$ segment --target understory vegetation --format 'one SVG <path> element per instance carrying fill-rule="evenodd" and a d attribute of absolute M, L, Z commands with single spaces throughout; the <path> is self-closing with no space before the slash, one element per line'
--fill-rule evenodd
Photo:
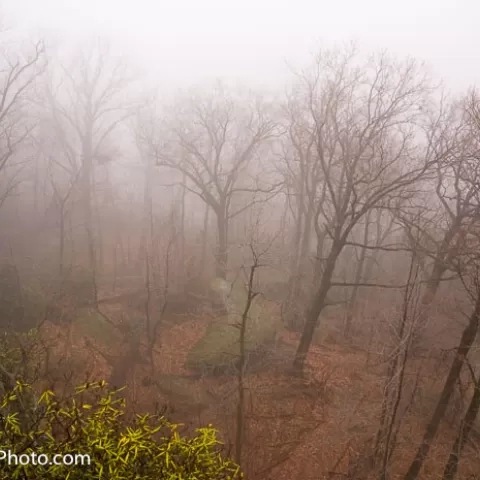
<path fill-rule="evenodd" d="M 125 401 L 116 392 L 108 391 L 104 382 L 83 385 L 77 388 L 72 396 L 59 400 L 51 390 L 45 390 L 35 404 L 30 403 L 31 409 L 25 409 L 25 399 L 32 395 L 31 386 L 18 382 L 13 389 L 5 394 L 1 404 L 3 410 L 0 443 L 3 452 L 11 456 L 11 461 L 3 460 L 0 479 L 86 479 L 142 479 L 163 478 L 167 479 L 232 480 L 242 477 L 238 466 L 221 456 L 215 430 L 210 426 L 197 429 L 196 434 L 188 438 L 179 434 L 179 425 L 170 424 L 163 416 L 150 414 L 138 415 L 133 419 L 125 421 Z M 59 465 L 50 465 L 54 458 Z M 75 456 L 81 457 L 74 463 Z"/>

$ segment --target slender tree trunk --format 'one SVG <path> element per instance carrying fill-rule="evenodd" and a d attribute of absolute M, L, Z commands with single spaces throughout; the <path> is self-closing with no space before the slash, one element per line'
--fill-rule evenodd
<path fill-rule="evenodd" d="M 72 215 L 69 215 L 68 220 L 68 227 L 70 248 L 69 261 L 69 268 L 73 267 L 71 266 L 75 264 L 76 264 L 76 248 L 74 231 Z"/>
<path fill-rule="evenodd" d="M 412 346 L 413 354 L 417 351 L 417 347 L 421 347 L 422 343 L 425 339 L 423 334 L 429 320 L 432 305 L 439 289 L 442 277 L 446 270 L 442 259 L 436 257 L 431 272 L 427 280 L 425 288 L 421 300 L 419 310 L 419 320 L 417 323 L 416 331 L 414 333 L 412 341 Z"/>
<path fill-rule="evenodd" d="M 326 230 L 325 226 L 319 224 L 319 217 L 321 210 L 321 206 L 325 200 L 326 192 L 326 185 L 324 185 L 322 191 L 321 197 L 318 201 L 315 213 L 313 219 L 313 224 L 317 240 L 315 265 L 314 266 L 313 284 L 314 290 L 319 285 L 323 272 L 324 262 L 323 255 L 325 246 Z"/>
<path fill-rule="evenodd" d="M 64 271 L 65 249 L 65 217 L 64 206 L 62 203 L 60 210 L 60 231 L 59 262 L 59 274 L 61 279 L 63 279 Z"/>
<path fill-rule="evenodd" d="M 299 266 L 299 273 L 301 278 L 305 273 L 306 268 L 308 268 L 308 263 L 310 250 L 311 238 L 312 223 L 313 217 L 313 207 L 310 205 L 308 205 L 308 209 L 305 214 L 304 226 L 301 245 L 300 251 Z"/>
<path fill-rule="evenodd" d="M 399 339 L 398 346 L 394 346 L 390 361 L 388 365 L 387 374 L 385 385 L 385 389 L 380 418 L 380 426 L 377 433 L 374 451 L 375 456 L 377 459 L 383 456 L 383 452 L 389 454 L 385 447 L 382 443 L 388 435 L 387 431 L 388 427 L 387 414 L 395 392 L 394 378 L 398 370 L 399 357 L 402 355 L 404 346 L 404 334 L 407 316 L 407 311 L 408 305 L 404 302 L 404 310 L 399 332 Z M 406 290 L 405 297 L 406 299 L 408 294 Z M 406 360 L 406 356 L 404 356 L 404 360 Z"/>
<path fill-rule="evenodd" d="M 98 193 L 98 189 L 96 188 L 97 182 L 95 175 L 95 169 L 92 167 L 92 202 L 94 209 L 94 216 L 95 220 L 94 225 L 94 233 L 95 241 L 94 245 L 95 249 L 96 263 L 95 265 L 97 274 L 102 271 L 104 263 L 103 227 L 103 223 L 101 217 L 101 208 L 100 201 Z"/>
<path fill-rule="evenodd" d="M 375 220 L 376 228 L 375 247 L 380 247 L 386 240 L 391 232 L 393 225 L 393 218 L 382 234 L 382 211 L 378 209 L 376 218 Z M 363 281 L 367 282 L 371 281 L 375 265 L 376 265 L 379 254 L 379 250 L 375 249 L 368 254 L 368 257 L 366 252 L 365 266 L 364 270 Z M 365 300 L 368 300 L 372 295 L 375 296 L 375 292 L 374 289 L 368 289 L 363 295 Z M 367 301 L 362 301 L 360 316 L 364 316 Z M 418 254 L 417 256 L 417 262 L 418 260 Z"/>
<path fill-rule="evenodd" d="M 297 274 L 300 255 L 300 248 L 302 232 L 303 216 L 299 212 L 300 218 L 298 218 L 296 223 L 295 232 L 292 243 L 292 250 L 293 254 L 291 258 L 290 265 L 290 274 L 293 278 Z"/>
<path fill-rule="evenodd" d="M 202 249 L 201 256 L 200 273 L 204 274 L 207 263 L 207 251 L 209 232 L 209 218 L 210 206 L 205 202 L 205 209 L 203 225 L 202 240 Z"/>
<path fill-rule="evenodd" d="M 439 288 L 443 275 L 447 269 L 447 259 L 449 255 L 447 253 L 454 238 L 458 232 L 459 227 L 455 222 L 445 235 L 438 253 L 435 258 L 431 272 L 427 280 L 425 291 L 422 297 L 421 304 L 421 311 L 419 317 L 419 327 L 422 328 L 428 320 L 430 308 L 435 298 Z"/>
<path fill-rule="evenodd" d="M 294 293 L 297 289 L 298 280 L 298 273 L 300 266 L 300 249 L 302 237 L 304 213 L 299 202 L 294 235 L 292 243 L 292 251 L 293 253 L 290 260 L 289 273 L 289 279 L 288 292 L 285 304 L 287 311 L 291 311 L 292 304 L 296 299 Z"/>
<path fill-rule="evenodd" d="M 428 279 L 426 284 L 426 288 L 421 301 L 424 311 L 425 321 L 426 319 L 428 309 L 433 302 L 441 282 L 442 277 L 446 270 L 445 266 L 443 264 L 442 260 L 437 258 L 434 264 L 430 275 Z"/>
<path fill-rule="evenodd" d="M 480 314 L 480 293 L 479 291 L 474 309 L 469 319 L 469 322 L 462 335 L 461 341 L 456 351 L 456 355 L 451 367 L 439 400 L 427 427 L 421 444 L 417 451 L 416 455 L 409 468 L 404 478 L 406 480 L 416 480 L 427 456 L 433 440 L 437 432 L 446 411 L 450 399 L 455 389 L 455 385 L 458 381 L 466 357 L 475 340 L 478 331 Z"/>
<path fill-rule="evenodd" d="M 143 257 L 144 267 L 144 280 L 146 296 L 144 308 L 145 312 L 146 328 L 146 334 L 148 340 L 152 346 L 149 350 L 148 355 L 150 363 L 151 372 L 153 375 L 154 366 L 153 346 L 157 338 L 153 338 L 152 311 L 152 287 L 151 282 L 152 272 L 151 272 L 153 248 L 153 210 L 152 191 L 153 165 L 150 157 L 147 156 L 145 168 L 144 197 L 144 208 L 143 231 L 142 238 L 144 258 Z"/>
<path fill-rule="evenodd" d="M 236 441 L 235 460 L 237 464 L 241 465 L 245 430 L 245 387 L 244 383 L 247 360 L 246 342 L 246 338 L 249 314 L 253 301 L 257 295 L 253 290 L 254 286 L 255 273 L 258 266 L 257 262 L 251 267 L 249 276 L 247 298 L 241 320 L 239 336 L 239 349 L 240 351 L 237 380 L 238 384 L 238 396 L 236 420 Z"/>
<path fill-rule="evenodd" d="M 323 255 L 325 239 L 325 234 L 323 233 L 317 232 L 317 238 L 316 255 L 314 271 L 314 275 L 313 284 L 315 288 L 319 283 L 322 276 L 323 266 Z"/>
<path fill-rule="evenodd" d="M 356 302 L 359 289 L 359 285 L 361 281 L 363 276 L 366 256 L 366 248 L 361 248 L 360 258 L 358 262 L 354 281 L 355 285 L 352 290 L 348 305 L 346 320 L 345 325 L 344 336 L 348 339 L 351 335 L 351 327 L 353 318 L 355 311 Z M 366 214 L 365 224 L 363 238 L 363 246 L 368 244 L 370 220 L 370 211 Z"/>
<path fill-rule="evenodd" d="M 186 257 L 185 259 L 186 249 L 185 250 L 186 243 L 185 230 L 186 230 L 185 226 L 186 218 L 185 220 L 186 208 L 186 176 L 187 175 L 183 174 L 182 188 L 181 209 L 181 217 L 180 234 L 181 238 L 180 251 L 182 265 L 186 265 Z M 185 281 L 185 272 L 183 272 L 184 276 L 183 281 Z"/>
<path fill-rule="evenodd" d="M 302 376 L 303 374 L 305 361 L 313 338 L 314 333 L 318 323 L 319 315 L 325 307 L 327 295 L 331 285 L 331 281 L 335 268 L 338 257 L 342 249 L 342 245 L 335 239 L 325 264 L 325 268 L 320 285 L 312 301 L 306 316 L 306 322 L 295 357 L 293 364 L 293 373 L 298 376 Z"/>
<path fill-rule="evenodd" d="M 218 246 L 216 264 L 216 276 L 221 278 L 226 279 L 227 275 L 228 253 L 227 245 L 228 239 L 228 233 L 227 229 L 228 225 L 228 221 L 226 217 L 224 209 L 217 213 L 218 241 Z"/>
<path fill-rule="evenodd" d="M 384 440 L 382 466 L 380 480 L 388 480 L 388 465 L 394 448 L 393 444 L 400 426 L 397 422 L 397 418 L 399 410 L 400 402 L 402 398 L 405 375 L 414 324 L 414 318 L 410 318 L 410 327 L 407 332 L 407 325 L 409 317 L 413 291 L 418 272 L 416 269 L 415 253 L 412 257 L 407 282 L 407 287 L 405 288 L 402 317 L 398 331 L 398 339 L 399 347 L 392 360 L 391 377 L 387 379 L 387 388 L 386 397 L 387 405 L 391 406 L 390 417 L 379 430 L 380 437 L 377 436 L 377 443 L 375 451 L 375 455 L 379 455 L 379 445 L 378 440 Z"/>
<path fill-rule="evenodd" d="M 289 208 L 288 203 L 288 199 L 286 196 L 285 200 L 285 204 L 281 218 L 280 225 L 281 236 L 280 234 L 281 250 L 283 256 L 286 252 L 287 227 L 288 223 L 288 212 Z M 282 270 L 285 266 L 287 266 L 282 263 Z"/>
<path fill-rule="evenodd" d="M 304 213 L 303 230 L 301 233 L 301 240 L 300 249 L 296 264 L 296 270 L 292 278 L 292 283 L 289 290 L 289 296 L 288 311 L 290 312 L 289 319 L 290 328 L 296 331 L 303 327 L 303 318 L 304 307 L 301 314 L 298 311 L 299 307 L 305 300 L 305 296 L 303 292 L 305 283 L 305 278 L 308 273 L 308 265 L 311 236 L 312 216 L 312 212 L 310 208 Z"/>
<path fill-rule="evenodd" d="M 383 396 L 380 415 L 379 428 L 377 432 L 375 442 L 373 454 L 376 461 L 382 458 L 384 450 L 383 442 L 386 437 L 387 423 L 387 415 L 392 399 L 392 387 L 391 385 L 394 377 L 395 369 L 395 362 L 391 360 L 388 364 L 385 386 L 385 390 Z"/>
<path fill-rule="evenodd" d="M 93 220 L 92 197 L 92 183 L 93 155 L 91 142 L 92 134 L 88 130 L 83 140 L 82 151 L 83 156 L 82 167 L 82 180 L 83 198 L 84 216 L 87 244 L 89 268 L 92 285 L 93 300 L 96 305 L 98 300 L 96 281 L 96 265 L 95 244 Z"/>
<path fill-rule="evenodd" d="M 300 201 L 298 201 L 295 227 L 295 231 L 292 243 L 292 250 L 293 254 L 291 258 L 290 267 L 290 274 L 293 278 L 295 276 L 298 270 L 298 266 L 300 255 L 300 249 L 303 227 L 304 212 L 302 207 Z"/>
<path fill-rule="evenodd" d="M 297 288 L 301 288 L 303 281 L 303 279 L 308 271 L 310 253 L 311 237 L 313 214 L 313 209 L 311 205 L 309 205 L 304 217 L 304 226 L 301 241 L 300 251 L 299 256 L 297 276 L 299 279 L 299 285 L 297 285 Z"/>
<path fill-rule="evenodd" d="M 378 250 L 376 250 L 366 255 L 364 273 L 363 277 L 363 281 L 368 282 L 372 281 L 372 277 L 375 264 L 376 265 L 379 253 Z M 364 289 L 366 290 L 363 294 L 363 299 L 364 299 L 359 308 L 359 316 L 364 317 L 371 299 L 375 297 L 374 289 Z"/>
<path fill-rule="evenodd" d="M 476 420 L 480 411 L 480 376 L 476 382 L 474 389 L 474 393 L 461 425 L 456 439 L 445 468 L 443 476 L 443 480 L 454 480 L 457 473 L 459 461 L 465 445 L 473 428 L 475 420 Z"/>

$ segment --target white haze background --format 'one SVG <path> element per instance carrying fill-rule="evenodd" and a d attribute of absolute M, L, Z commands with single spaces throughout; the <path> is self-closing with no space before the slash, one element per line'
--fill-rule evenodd
<path fill-rule="evenodd" d="M 125 1 L 121 0 L 5 0 L 2 7 L 5 26 L 14 28 L 18 32 L 55 38 L 58 43 L 99 35 L 109 38 L 113 46 L 134 59 L 147 80 L 159 87 L 184 87 L 217 77 L 249 84 L 283 89 L 289 74 L 286 63 L 299 66 L 324 42 L 357 40 L 364 50 L 386 49 L 401 56 L 410 55 L 427 62 L 436 78 L 444 78 L 446 86 L 456 91 L 480 82 L 480 31 L 478 24 L 480 17 L 480 2 L 473 0 L 406 0 L 395 2 L 377 0 L 355 1 L 286 0 L 198 1 L 177 0 L 171 2 L 148 0 Z"/>

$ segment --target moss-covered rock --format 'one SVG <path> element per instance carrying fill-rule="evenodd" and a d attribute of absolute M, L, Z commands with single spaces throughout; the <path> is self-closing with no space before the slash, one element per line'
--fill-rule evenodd
<path fill-rule="evenodd" d="M 240 327 L 247 300 L 247 293 L 240 284 L 234 284 L 227 295 L 227 285 L 218 280 L 211 285 L 221 299 L 224 294 L 223 302 L 228 314 L 218 317 L 209 325 L 205 334 L 194 346 L 187 356 L 186 367 L 195 371 L 214 374 L 234 371 L 240 358 Z M 266 353 L 275 342 L 276 338 L 282 327 L 280 319 L 273 313 L 271 304 L 260 297 L 256 297 L 253 301 L 247 315 L 246 322 L 245 349 L 248 361 L 252 362 Z"/>
<path fill-rule="evenodd" d="M 78 328 L 81 333 L 106 345 L 112 344 L 119 340 L 118 330 L 113 325 L 106 321 L 102 315 L 93 309 L 83 308 L 72 313 L 69 320 Z"/>

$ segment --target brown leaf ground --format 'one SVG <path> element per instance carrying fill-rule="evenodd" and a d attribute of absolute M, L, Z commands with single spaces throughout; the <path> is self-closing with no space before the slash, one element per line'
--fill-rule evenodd
<path fill-rule="evenodd" d="M 366 366 L 366 352 L 337 345 L 312 346 L 308 359 L 308 374 L 306 380 L 296 380 L 280 369 L 268 369 L 262 373 L 248 376 L 246 382 L 247 421 L 243 463 L 248 478 L 266 480 L 313 480 L 346 478 L 339 475 L 347 472 L 350 464 L 365 458 L 378 427 L 378 418 L 383 389 L 382 366 L 379 358 L 369 356 L 370 366 Z M 220 377 L 213 379 L 200 379 L 192 383 L 192 397 L 200 398 L 206 388 L 217 398 L 209 406 L 194 412 L 179 408 L 189 429 L 212 422 L 218 429 L 228 448 L 232 446 L 235 435 L 235 378 Z M 160 331 L 155 356 L 155 373 L 167 375 L 192 375 L 184 366 L 188 352 L 204 333 L 208 322 L 200 317 Z M 65 327 L 46 325 L 44 338 L 54 339 L 56 355 L 75 359 L 75 366 L 84 365 L 75 377 L 80 381 L 109 378 L 110 368 L 102 356 L 86 346 L 84 335 L 73 328 L 71 338 L 73 343 L 68 347 L 68 333 Z M 391 468 L 391 480 L 401 479 L 414 454 L 415 443 L 420 441 L 428 417 L 414 410 L 404 418 Z M 147 367 L 137 367 L 129 383 L 130 401 L 135 403 L 135 411 L 152 410 L 153 406 L 173 403 L 152 387 L 143 385 L 141 379 L 148 374 Z M 454 433 L 450 427 L 443 425 L 420 478 L 426 480 L 440 479 L 447 456 L 454 439 Z M 480 479 L 478 454 L 468 446 L 458 479 Z M 298 343 L 298 335 L 284 332 L 281 340 L 294 348 Z M 110 353 L 118 351 L 119 345 L 110 345 Z M 109 311 L 110 316 L 115 317 L 115 311 Z M 359 477 L 354 480 L 374 477 Z"/>

